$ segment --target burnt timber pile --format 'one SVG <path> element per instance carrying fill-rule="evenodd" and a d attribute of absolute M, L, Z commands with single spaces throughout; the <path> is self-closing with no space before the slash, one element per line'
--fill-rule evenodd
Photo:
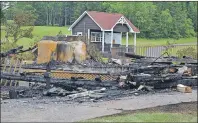
<path fill-rule="evenodd" d="M 45 96 L 62 96 L 67 97 L 73 100 L 89 100 L 95 101 L 99 99 L 114 99 L 118 97 L 133 95 L 133 94 L 137 95 L 141 93 L 146 93 L 156 91 L 159 89 L 165 89 L 176 88 L 178 84 L 182 84 L 186 86 L 197 86 L 197 60 L 185 57 L 181 59 L 176 57 L 169 57 L 149 58 L 144 56 L 140 56 L 128 53 L 125 53 L 125 59 L 133 59 L 133 61 L 128 62 L 122 59 L 115 59 L 111 58 L 107 63 L 100 62 L 90 58 L 81 62 L 60 62 L 53 59 L 46 63 L 22 65 L 23 71 L 18 74 L 10 72 L 1 71 L 1 80 L 20 81 L 24 81 L 29 83 L 28 89 L 20 89 L 20 87 L 17 89 L 13 89 L 9 91 L 9 98 L 32 97 L 40 95 Z M 12 49 L 5 53 L 1 53 L 1 57 L 5 57 L 10 54 L 18 54 L 17 49 L 22 53 L 21 47 L 14 50 Z M 56 74 L 63 74 L 64 73 L 66 75 L 61 77 Z M 29 48 L 30 51 L 33 48 Z"/>

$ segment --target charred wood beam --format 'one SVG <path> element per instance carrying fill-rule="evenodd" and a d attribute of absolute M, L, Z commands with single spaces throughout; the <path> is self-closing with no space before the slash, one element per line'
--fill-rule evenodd
<path fill-rule="evenodd" d="M 160 66 L 156 67 L 155 66 L 151 67 L 142 67 L 134 69 L 133 69 L 129 72 L 134 73 L 141 73 L 154 74 L 158 74 L 164 69 L 168 67 L 166 66 Z"/>
<path fill-rule="evenodd" d="M 87 86 L 98 87 L 108 87 L 117 86 L 118 83 L 113 81 L 109 82 L 104 82 L 106 81 L 101 82 L 97 82 L 93 80 L 92 81 L 90 80 L 81 80 L 73 81 L 69 79 L 65 79 L 51 78 L 50 80 L 50 84 L 53 84 L 55 86 L 69 88 L 73 87 L 74 88 Z M 30 75 L 24 76 L 13 74 L 5 73 L 1 72 L 1 74 L 0 78 L 2 79 L 13 80 L 17 80 L 29 82 L 35 82 L 46 83 L 46 79 L 42 76 L 34 75 Z"/>
<path fill-rule="evenodd" d="M 11 54 L 17 54 L 29 51 L 34 49 L 35 47 L 36 49 L 36 45 L 34 46 L 24 50 L 22 50 L 23 46 L 20 46 L 16 48 L 10 50 L 4 53 L 1 53 L 0 55 L 1 57 L 5 57 Z"/>
<path fill-rule="evenodd" d="M 1 57 L 5 57 L 11 54 L 16 54 L 18 50 L 20 50 L 24 47 L 22 46 L 18 46 L 20 47 L 14 48 L 6 52 L 0 54 Z"/>
<path fill-rule="evenodd" d="M 154 85 L 154 89 L 162 89 L 175 87 L 179 84 L 182 84 L 188 86 L 197 86 L 197 79 L 182 79 L 178 80 L 172 82 L 160 83 L 155 83 Z"/>
<path fill-rule="evenodd" d="M 186 76 L 182 76 L 182 74 L 178 74 L 176 73 L 174 74 L 168 74 L 156 75 L 144 74 L 140 74 L 136 75 L 130 74 L 127 75 L 127 81 L 136 82 L 147 83 L 151 84 L 152 83 L 164 83 L 173 82 L 178 80 L 187 79 L 197 79 L 197 76 L 191 76 L 193 77 Z"/>
<path fill-rule="evenodd" d="M 37 46 L 36 45 L 34 46 L 24 50 L 21 50 L 15 53 L 17 54 L 25 52 L 30 51 L 36 48 Z"/>
<path fill-rule="evenodd" d="M 160 74 L 162 70 L 166 69 L 164 68 L 168 68 L 171 66 L 169 65 L 154 65 L 150 66 L 143 66 L 139 67 L 139 66 L 134 67 L 136 66 L 131 67 L 130 66 L 128 71 L 125 71 L 118 74 L 122 75 L 126 75 L 130 73 L 135 74 L 139 73 L 152 74 Z M 172 67 L 174 67 L 173 65 Z"/>
<path fill-rule="evenodd" d="M 174 58 L 165 58 L 164 57 L 156 59 L 152 58 L 146 58 L 136 59 L 136 61 L 134 62 L 142 64 L 143 63 L 148 63 L 146 64 L 150 65 L 148 64 L 153 65 L 158 63 L 159 64 L 166 64 L 170 65 L 174 63 L 175 62 L 187 64 L 197 64 L 197 60 L 193 59 L 188 59 Z"/>
<path fill-rule="evenodd" d="M 50 87 L 50 83 L 51 79 L 50 75 L 51 71 L 51 61 L 49 61 L 46 66 L 46 72 L 44 73 L 44 77 L 46 80 L 46 86 L 49 90 Z"/>
<path fill-rule="evenodd" d="M 132 53 L 125 53 L 126 58 L 127 57 L 139 59 L 143 58 L 147 58 L 145 56 L 137 55 L 136 55 Z"/>

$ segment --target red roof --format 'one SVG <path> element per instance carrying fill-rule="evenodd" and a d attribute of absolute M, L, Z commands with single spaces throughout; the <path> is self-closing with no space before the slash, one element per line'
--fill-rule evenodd
<path fill-rule="evenodd" d="M 91 17 L 102 29 L 107 30 L 111 30 L 111 29 L 122 16 L 126 19 L 127 22 L 133 30 L 135 32 L 140 32 L 138 28 L 137 28 L 125 17 L 124 16 L 124 15 L 116 13 L 107 13 L 103 12 L 91 11 L 87 11 L 87 12 Z"/>

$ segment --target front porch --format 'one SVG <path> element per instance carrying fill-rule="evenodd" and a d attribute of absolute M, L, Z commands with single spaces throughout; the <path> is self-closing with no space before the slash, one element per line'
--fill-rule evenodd
<path fill-rule="evenodd" d="M 136 33 L 132 33 L 134 34 L 134 42 L 133 46 L 132 46 L 133 45 L 129 46 L 129 32 L 118 32 L 111 30 L 113 31 L 106 31 L 94 30 L 90 30 L 89 28 L 88 33 L 88 39 L 90 43 L 95 44 L 95 45 L 102 53 L 107 52 L 111 52 L 113 48 L 121 47 L 124 48 L 122 44 L 122 38 L 125 33 L 126 37 L 126 40 L 125 51 L 122 52 L 133 52 L 135 53 L 136 39 Z M 133 51 L 131 49 L 133 47 Z M 128 50 L 130 49 L 130 51 Z"/>

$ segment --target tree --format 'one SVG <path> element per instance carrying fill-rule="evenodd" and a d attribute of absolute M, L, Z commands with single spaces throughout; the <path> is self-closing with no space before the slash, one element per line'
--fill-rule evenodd
<path fill-rule="evenodd" d="M 24 37 L 31 38 L 33 37 L 32 34 L 34 23 L 37 18 L 37 15 L 35 13 L 34 7 L 33 9 L 32 6 L 28 5 L 20 9 L 16 9 L 15 7 L 15 12 L 14 12 L 15 14 L 13 20 L 15 21 L 12 23 L 8 23 L 7 22 L 5 32 L 6 32 L 6 36 L 5 36 L 8 41 L 9 36 L 10 37 L 12 37 L 14 42 L 17 42 L 19 39 Z M 29 26 L 31 27 L 22 28 L 22 26 Z M 25 10 L 27 11 L 24 11 Z"/>
<path fill-rule="evenodd" d="M 8 40 L 9 37 L 12 37 L 14 42 L 16 43 L 18 40 L 24 37 L 31 38 L 33 37 L 32 33 L 33 29 L 33 27 L 30 27 L 26 29 L 22 29 L 21 25 L 19 25 L 15 23 L 7 23 L 6 26 L 5 30 L 6 34 L 5 38 Z"/>
<path fill-rule="evenodd" d="M 2 24 L 5 24 L 6 20 L 5 13 L 6 10 L 10 7 L 9 2 L 1 2 L 0 4 L 1 4 L 0 17 L 1 20 L 0 20 Z"/>
<path fill-rule="evenodd" d="M 35 10 L 35 14 L 38 15 L 38 16 L 35 22 L 35 25 L 40 26 L 48 25 L 47 24 L 47 20 L 46 22 L 47 18 L 47 13 L 46 15 L 47 11 L 46 6 L 46 2 L 28 2 Z"/>
<path fill-rule="evenodd" d="M 197 32 L 197 2 L 187 2 L 186 5 L 187 10 L 188 14 L 187 12 L 189 18 L 191 19 L 193 24 L 194 30 L 195 31 Z"/>
<path fill-rule="evenodd" d="M 32 11 L 29 13 L 38 16 L 35 21 L 35 25 L 60 25 L 58 26 L 70 25 L 85 11 L 100 11 L 112 13 L 119 13 L 124 14 L 124 16 L 128 18 L 133 24 L 139 28 L 141 32 L 137 37 L 150 38 L 178 38 L 194 36 L 197 31 L 197 2 L 72 2 L 68 1 L 66 2 L 10 2 L 9 8 L 3 12 L 2 16 L 3 18 L 3 14 L 7 20 L 13 20 L 15 14 L 18 9 L 25 11 Z"/>
<path fill-rule="evenodd" d="M 160 15 L 159 14 L 160 22 L 160 34 L 159 38 L 164 38 L 169 37 L 171 32 L 172 28 L 173 19 L 170 13 L 169 9 L 165 9 L 167 10 L 162 11 Z"/>
<path fill-rule="evenodd" d="M 2 25 L 4 22 L 5 24 L 5 16 L 2 10 L 1 9 L 0 15 Z"/>

